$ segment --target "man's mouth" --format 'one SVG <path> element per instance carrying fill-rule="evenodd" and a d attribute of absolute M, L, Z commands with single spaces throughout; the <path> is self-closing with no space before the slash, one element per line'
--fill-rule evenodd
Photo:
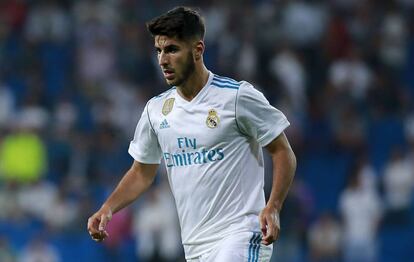
<path fill-rule="evenodd" d="M 163 70 L 164 75 L 166 79 L 171 79 L 174 75 L 174 71 L 172 70 Z"/>

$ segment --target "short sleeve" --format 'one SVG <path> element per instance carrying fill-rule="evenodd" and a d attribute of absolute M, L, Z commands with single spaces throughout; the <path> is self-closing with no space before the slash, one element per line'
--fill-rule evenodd
<path fill-rule="evenodd" d="M 262 93 L 254 88 L 250 83 L 243 82 L 238 90 L 236 104 L 236 118 L 237 124 L 241 132 L 246 135 L 255 139 L 263 147 L 267 145 L 284 131 L 290 124 L 289 122 L 283 113 L 271 105 Z"/>
<path fill-rule="evenodd" d="M 161 162 L 162 152 L 156 135 L 151 125 L 148 112 L 149 108 L 149 104 L 148 102 L 136 127 L 133 140 L 131 141 L 129 146 L 128 153 L 137 161 L 141 163 L 150 164 L 158 164 Z"/>

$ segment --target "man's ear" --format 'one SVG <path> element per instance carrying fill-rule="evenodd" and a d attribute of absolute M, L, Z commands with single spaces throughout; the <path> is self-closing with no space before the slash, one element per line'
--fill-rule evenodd
<path fill-rule="evenodd" d="M 200 40 L 195 43 L 195 46 L 193 50 L 194 57 L 196 61 L 200 60 L 202 58 L 205 48 L 204 42 L 201 40 Z"/>

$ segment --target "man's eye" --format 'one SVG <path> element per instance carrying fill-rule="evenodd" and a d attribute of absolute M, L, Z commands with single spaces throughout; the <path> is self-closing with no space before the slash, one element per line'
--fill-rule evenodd
<path fill-rule="evenodd" d="M 172 47 L 168 49 L 167 52 L 170 53 L 177 53 L 179 51 L 178 48 L 174 47 Z"/>

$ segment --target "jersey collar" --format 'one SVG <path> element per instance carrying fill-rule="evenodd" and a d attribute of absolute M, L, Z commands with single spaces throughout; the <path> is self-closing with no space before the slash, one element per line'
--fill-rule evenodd
<path fill-rule="evenodd" d="M 195 97 L 190 101 L 185 100 L 185 99 L 180 96 L 177 90 L 176 89 L 175 96 L 176 100 L 181 104 L 195 104 L 199 102 L 206 94 L 208 91 L 208 89 L 213 79 L 214 75 L 210 70 L 208 80 Z"/>

